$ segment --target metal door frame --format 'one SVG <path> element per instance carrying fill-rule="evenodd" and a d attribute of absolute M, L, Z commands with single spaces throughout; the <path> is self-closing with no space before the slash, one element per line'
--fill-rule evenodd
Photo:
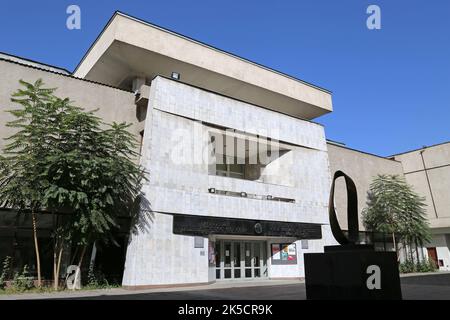
<path fill-rule="evenodd" d="M 267 244 L 267 240 L 247 240 L 225 239 L 218 239 L 215 241 L 220 243 L 220 251 L 219 256 L 220 262 L 219 267 L 215 267 L 215 271 L 220 270 L 220 278 L 215 279 L 221 281 L 240 280 L 268 279 L 268 267 Z M 240 271 L 240 277 L 235 278 L 235 270 L 237 269 L 235 266 L 235 243 L 239 243 L 240 257 L 240 266 L 238 267 Z M 250 267 L 245 267 L 245 247 L 246 243 L 250 243 Z M 225 244 L 230 244 L 230 267 L 225 267 Z M 246 269 L 251 269 L 251 277 L 246 277 L 245 274 Z M 225 270 L 230 270 L 231 276 L 230 278 L 225 278 Z M 255 244 L 259 243 L 259 253 L 255 254 Z M 259 256 L 259 266 L 256 268 L 255 260 L 256 256 Z M 255 269 L 259 269 L 259 276 L 255 277 Z"/>

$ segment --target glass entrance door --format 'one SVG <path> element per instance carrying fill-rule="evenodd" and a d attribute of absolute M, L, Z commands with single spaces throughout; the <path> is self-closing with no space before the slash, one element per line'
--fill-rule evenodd
<path fill-rule="evenodd" d="M 216 253 L 216 280 L 241 279 L 249 279 L 264 278 L 268 276 L 267 267 L 267 256 L 266 241 L 249 241 L 227 240 L 217 240 L 215 249 Z"/>

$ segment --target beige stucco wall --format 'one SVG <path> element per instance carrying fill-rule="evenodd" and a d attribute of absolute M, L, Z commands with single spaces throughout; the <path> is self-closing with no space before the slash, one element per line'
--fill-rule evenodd
<path fill-rule="evenodd" d="M 106 122 L 110 123 L 114 121 L 121 122 L 134 123 L 129 129 L 138 139 L 142 124 L 138 123 L 136 116 L 136 108 L 134 102 L 134 96 L 132 93 L 102 85 L 34 68 L 0 60 L 0 150 L 4 148 L 5 143 L 4 139 L 12 134 L 12 128 L 6 127 L 6 123 L 13 119 L 12 115 L 4 111 L 17 108 L 17 104 L 10 102 L 11 94 L 21 87 L 19 83 L 19 79 L 29 82 L 34 82 L 39 78 L 43 79 L 46 87 L 53 88 L 57 88 L 56 95 L 60 97 L 68 97 L 72 100 L 74 104 L 87 110 L 99 109 L 96 114 Z"/>
<path fill-rule="evenodd" d="M 361 211 L 366 205 L 367 192 L 371 183 L 373 178 L 378 174 L 396 174 L 403 175 L 402 164 L 399 162 L 368 154 L 330 143 L 327 144 L 331 175 L 333 176 L 337 170 L 341 170 L 352 178 L 356 185 L 358 196 L 358 208 L 360 220 L 360 230 L 364 230 L 361 220 Z M 347 228 L 347 199 L 344 179 L 340 178 L 336 184 L 335 201 L 336 209 L 341 227 L 346 230 Z"/>
<path fill-rule="evenodd" d="M 415 189 L 419 194 L 425 197 L 425 201 L 427 205 L 427 213 L 432 229 L 450 227 L 450 142 L 441 144 L 433 146 L 423 149 L 397 155 L 393 158 L 402 162 L 406 179 Z M 424 165 L 427 170 L 425 174 Z M 427 179 L 427 173 L 428 175 L 429 185 Z M 423 156 L 422 160 L 421 152 Z"/>

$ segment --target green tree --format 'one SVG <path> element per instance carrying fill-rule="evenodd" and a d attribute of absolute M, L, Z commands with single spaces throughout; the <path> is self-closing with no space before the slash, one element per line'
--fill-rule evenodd
<path fill-rule="evenodd" d="M 37 212 L 43 208 L 43 201 L 45 190 L 48 185 L 41 175 L 44 169 L 46 156 L 49 150 L 49 141 L 48 137 L 52 134 L 49 122 L 51 118 L 48 114 L 49 110 L 48 106 L 51 105 L 53 89 L 42 88 L 43 82 L 39 80 L 32 84 L 20 80 L 23 87 L 13 94 L 11 101 L 20 105 L 19 109 L 7 111 L 16 118 L 12 121 L 8 122 L 7 126 L 13 128 L 16 132 L 7 139 L 7 144 L 0 159 L 0 201 L 1 205 L 17 209 L 19 213 L 31 213 L 34 245 L 35 249 L 38 286 L 41 286 L 41 274 L 40 257 L 37 230 Z"/>
<path fill-rule="evenodd" d="M 81 268 L 87 245 L 95 241 L 114 242 L 112 231 L 119 226 L 119 217 L 131 214 L 134 201 L 139 194 L 144 173 L 134 161 L 137 157 L 135 138 L 127 131 L 129 124 L 121 123 L 105 124 L 91 112 L 84 112 L 81 108 L 73 106 L 68 98 L 60 99 L 53 94 L 54 89 L 41 89 L 42 81 L 38 80 L 34 85 L 21 82 L 28 89 L 26 97 L 33 96 L 35 90 L 44 90 L 46 96 L 36 96 L 36 103 L 41 107 L 37 110 L 26 108 L 12 112 L 18 119 L 12 121 L 8 125 L 19 127 L 19 132 L 9 138 L 13 141 L 5 150 L 6 156 L 1 160 L 2 169 L 0 179 L 0 198 L 8 205 L 21 209 L 32 202 L 18 199 L 27 199 L 28 193 L 21 197 L 24 185 L 19 178 L 24 177 L 32 181 L 34 189 L 39 191 L 34 209 L 45 209 L 57 214 L 57 222 L 53 233 L 54 245 L 54 286 L 57 290 L 63 248 L 74 244 L 82 249 L 78 257 L 78 264 Z M 36 141 L 33 146 L 40 151 L 25 159 L 39 165 L 30 166 L 34 169 L 32 178 L 25 161 L 18 166 L 18 156 L 30 154 L 23 146 L 30 144 L 30 140 Z M 33 130 L 28 129 L 29 123 L 33 123 Z M 33 135 L 38 131 L 38 136 Z"/>
<path fill-rule="evenodd" d="M 59 234 L 63 236 L 57 257 L 61 256 L 63 242 L 69 240 L 69 243 L 79 246 L 81 250 L 78 259 L 78 264 L 81 268 L 87 246 L 95 241 L 114 242 L 111 232 L 119 226 L 118 221 L 120 216 L 131 215 L 133 203 L 140 191 L 143 172 L 133 160 L 137 155 L 134 151 L 136 147 L 134 138 L 127 130 L 129 125 L 115 123 L 102 130 L 100 120 L 91 113 L 81 112 L 73 112 L 65 121 L 58 147 L 48 163 L 46 175 L 49 179 L 49 187 L 46 191 L 46 203 L 51 207 L 66 211 L 70 213 L 64 224 L 59 227 Z"/>
<path fill-rule="evenodd" d="M 414 263 L 413 251 L 413 247 L 415 247 L 417 262 L 418 264 L 420 260 L 418 250 L 418 246 L 422 247 L 426 243 L 430 242 L 432 238 L 428 222 L 426 216 L 426 206 L 424 202 L 425 198 L 421 197 L 413 191 L 412 191 L 410 186 L 407 185 L 407 192 L 403 193 L 402 196 L 405 208 L 404 213 L 399 219 L 399 233 L 404 242 L 408 245 L 410 257 L 408 258 Z"/>
<path fill-rule="evenodd" d="M 363 209 L 362 216 L 365 227 L 368 231 L 387 233 L 392 235 L 395 249 L 398 255 L 398 241 L 409 247 L 412 259 L 412 247 L 415 246 L 418 260 L 418 255 L 417 246 L 425 243 L 431 240 L 431 235 L 426 217 L 425 210 L 424 198 L 420 197 L 404 179 L 397 175 L 377 175 L 371 184 L 367 197 L 367 207 Z"/>

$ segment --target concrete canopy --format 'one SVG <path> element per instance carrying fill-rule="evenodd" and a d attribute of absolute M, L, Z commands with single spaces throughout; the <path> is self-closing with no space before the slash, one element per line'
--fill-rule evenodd
<path fill-rule="evenodd" d="M 169 76 L 174 72 L 180 73 L 183 82 L 222 94 L 237 99 L 296 117 L 309 120 L 332 111 L 332 100 L 330 92 L 289 76 L 167 30 L 121 13 L 116 12 L 95 42 L 88 51 L 74 72 L 74 76 L 104 83 L 130 90 L 132 78 L 144 77 L 149 81 L 158 75 Z"/>

